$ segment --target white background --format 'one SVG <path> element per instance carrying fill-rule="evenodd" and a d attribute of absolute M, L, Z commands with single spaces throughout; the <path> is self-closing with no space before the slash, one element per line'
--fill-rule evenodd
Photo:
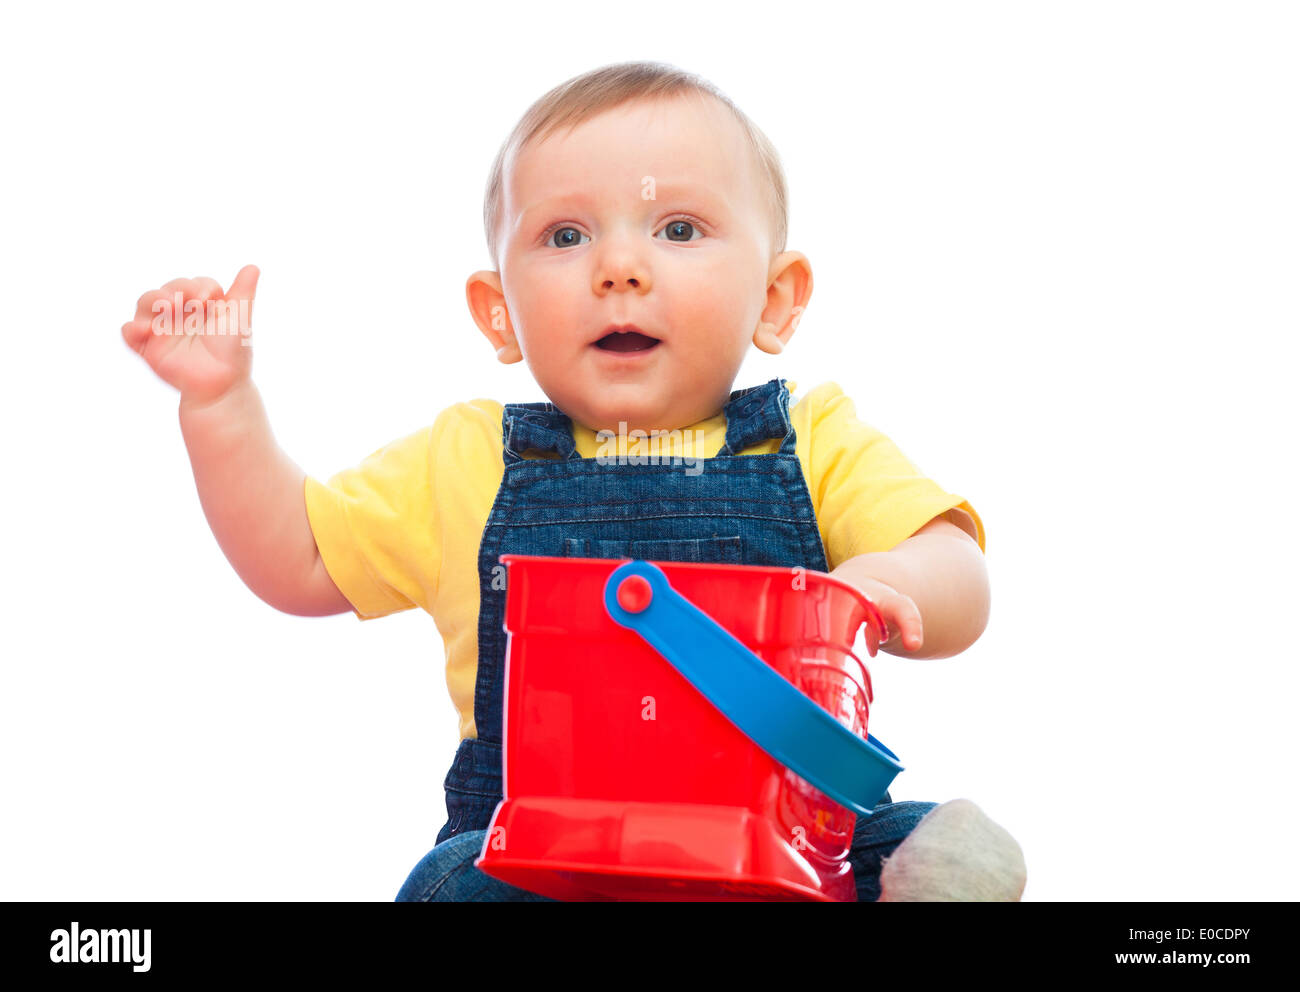
<path fill-rule="evenodd" d="M 972 798 L 1021 841 L 1030 868 L 1026 900 L 1295 899 L 1296 707 L 1294 407 L 1300 214 L 1300 17 L 1288 3 L 550 4 L 546 5 L 224 4 L 7 5 L 0 19 L 2 296 L 8 323 L 2 403 L 5 637 L 0 703 L 0 898 L 11 900 L 391 900 L 444 821 L 441 783 L 458 738 L 433 620 L 418 609 L 373 622 L 281 615 L 244 588 L 206 526 L 177 423 L 177 397 L 119 337 L 139 295 L 177 276 L 230 280 L 244 263 L 259 265 L 254 372 L 281 446 L 322 480 L 463 399 L 540 400 L 524 366 L 502 367 L 467 315 L 464 278 L 489 264 L 480 223 L 485 176 L 500 143 L 529 104 L 553 85 L 604 63 L 649 57 L 704 74 L 740 104 L 780 148 L 791 187 L 791 247 L 809 256 L 817 279 L 811 306 L 784 356 L 751 355 L 736 386 L 785 375 L 805 390 L 831 379 L 927 473 L 977 506 L 987 526 L 994 615 L 982 640 L 955 660 L 876 659 L 873 731 L 905 759 L 895 799 Z"/>

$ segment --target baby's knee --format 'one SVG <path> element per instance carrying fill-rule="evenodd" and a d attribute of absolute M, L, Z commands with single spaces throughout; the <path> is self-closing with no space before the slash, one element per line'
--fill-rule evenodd
<path fill-rule="evenodd" d="M 930 811 L 883 864 L 880 877 L 882 901 L 1017 901 L 1023 892 L 1028 876 L 1021 847 L 1006 830 L 992 820 L 973 802 L 967 799 L 957 799 L 943 804 Z"/>
<path fill-rule="evenodd" d="M 486 830 L 464 832 L 452 837 L 435 846 L 412 871 L 396 897 L 399 902 L 461 901 L 467 898 L 467 889 L 473 888 L 477 881 L 476 876 L 484 877 L 472 866 L 481 849 Z"/>

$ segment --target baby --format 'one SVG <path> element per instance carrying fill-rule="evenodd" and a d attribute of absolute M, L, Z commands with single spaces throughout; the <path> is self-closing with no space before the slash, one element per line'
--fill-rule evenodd
<path fill-rule="evenodd" d="M 448 820 L 397 896 L 398 900 L 542 900 L 473 868 L 501 793 L 505 649 L 502 553 L 715 562 L 819 569 L 853 585 L 878 605 L 889 627 L 882 649 L 905 658 L 949 657 L 972 645 L 986 626 L 989 604 L 982 523 L 971 505 L 920 475 L 889 440 L 856 419 L 853 404 L 830 382 L 793 403 L 785 380 L 733 391 L 734 380 L 749 346 L 778 355 L 790 340 L 813 290 L 809 261 L 786 247 L 786 186 L 776 150 L 742 112 L 707 81 L 660 63 L 607 65 L 560 85 L 531 106 L 500 151 L 488 183 L 484 225 L 495 271 L 476 271 L 465 286 L 470 313 L 502 364 L 524 361 L 550 402 L 501 404 L 481 399 L 449 406 L 431 426 L 385 446 L 324 484 L 307 476 L 277 447 L 250 373 L 249 320 L 259 270 L 245 266 L 226 293 L 211 278 L 177 279 L 143 296 L 122 335 L 161 377 L 180 390 L 179 417 L 205 515 L 233 567 L 259 598 L 290 615 L 321 616 L 351 611 L 362 621 L 417 606 L 433 615 L 447 650 L 447 685 L 460 715 L 461 743 L 445 780 Z M 894 803 L 887 792 L 871 816 L 858 816 L 850 856 L 860 900 L 1018 900 L 1026 878 L 1017 842 L 970 801 Z M 672 438 L 674 451 L 656 452 L 648 440 Z"/>

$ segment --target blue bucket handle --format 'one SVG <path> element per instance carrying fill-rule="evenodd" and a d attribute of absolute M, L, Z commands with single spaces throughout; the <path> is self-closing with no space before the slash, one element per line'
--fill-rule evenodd
<path fill-rule="evenodd" d="M 870 736 L 864 741 L 750 650 L 732 634 L 670 586 L 662 570 L 646 560 L 634 560 L 616 567 L 605 584 L 604 603 L 611 620 L 638 633 L 759 748 L 829 797 L 860 815 L 869 815 L 903 767 L 893 752 Z M 625 580 L 637 575 L 649 583 L 650 597 L 641 609 L 627 610 L 618 602 L 618 591 Z"/>

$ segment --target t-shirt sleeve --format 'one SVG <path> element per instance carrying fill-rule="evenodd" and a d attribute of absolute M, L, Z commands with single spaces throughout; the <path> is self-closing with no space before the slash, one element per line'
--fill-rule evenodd
<path fill-rule="evenodd" d="M 983 522 L 970 503 L 923 475 L 887 436 L 858 420 L 854 405 L 836 383 L 826 383 L 809 394 L 812 437 L 810 448 L 810 482 L 830 569 L 856 555 L 892 549 L 937 516 L 943 515 L 972 534 L 983 552 L 985 545 Z"/>
<path fill-rule="evenodd" d="M 308 518 L 325 568 L 360 620 L 372 619 L 418 606 L 428 609 L 436 592 L 441 553 L 441 544 L 432 478 L 433 455 L 442 423 L 436 423 L 397 440 L 370 454 L 357 466 L 340 471 L 323 483 L 308 475 L 303 489 Z"/>

